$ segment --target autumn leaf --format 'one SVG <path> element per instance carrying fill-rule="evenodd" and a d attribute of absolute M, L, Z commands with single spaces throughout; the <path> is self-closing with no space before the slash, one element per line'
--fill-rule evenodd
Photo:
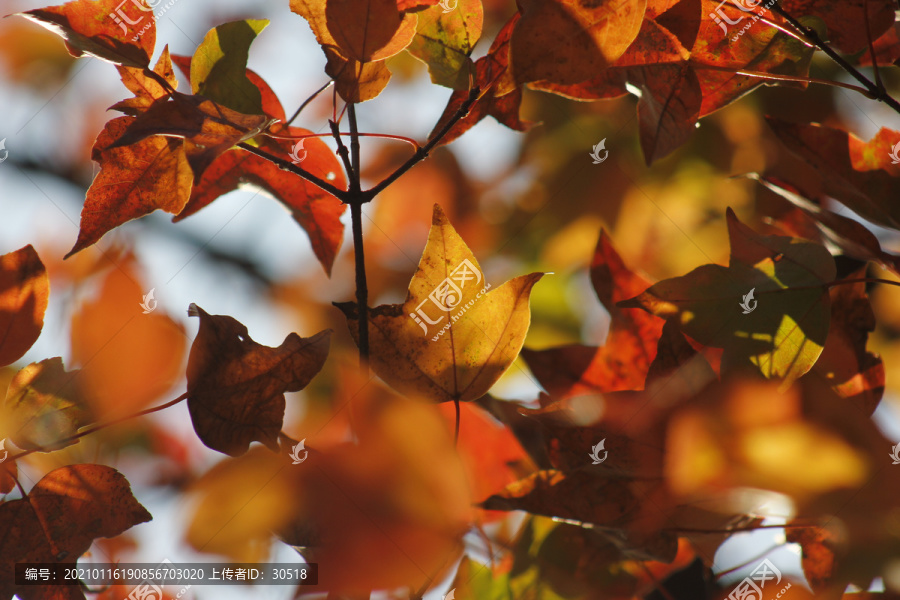
<path fill-rule="evenodd" d="M 369 341 L 373 371 L 398 391 L 415 393 L 439 402 L 474 400 L 487 392 L 518 355 L 530 322 L 528 303 L 531 288 L 544 274 L 538 273 L 518 277 L 493 290 L 486 281 L 477 260 L 449 222 L 439 205 L 435 205 L 429 237 L 417 270 L 410 283 L 407 299 L 403 304 L 383 305 L 370 310 L 369 317 Z M 335 304 L 344 312 L 354 339 L 358 340 L 358 320 L 355 303 Z"/>
<path fill-rule="evenodd" d="M 328 31 L 335 41 L 342 56 L 362 63 L 385 59 L 398 53 L 408 46 L 416 30 L 416 16 L 408 13 L 401 13 L 395 0 L 301 0 L 301 2 L 317 2 L 325 4 L 325 18 Z"/>
<path fill-rule="evenodd" d="M 119 10 L 123 3 L 119 0 L 73 0 L 62 5 L 33 10 L 18 14 L 50 30 L 63 38 L 70 53 L 77 58 L 86 54 L 120 65 L 137 68 L 148 67 L 155 46 L 156 26 L 152 11 L 135 10 L 133 6 L 128 8 L 126 17 Z M 137 19 L 141 29 L 136 31 L 136 24 L 130 29 L 125 25 L 133 19 Z"/>
<path fill-rule="evenodd" d="M 168 97 L 158 99 L 144 112 L 130 122 L 124 132 L 111 144 L 110 149 L 130 146 L 153 136 L 167 136 L 173 138 L 184 138 L 184 150 L 196 180 L 216 157 L 241 142 L 257 136 L 274 122 L 266 115 L 246 115 L 199 96 L 192 96 L 175 92 Z"/>
<path fill-rule="evenodd" d="M 117 66 L 123 83 L 130 91 L 134 93 L 134 97 L 118 102 L 110 108 L 119 111 L 131 116 L 135 116 L 148 109 L 154 101 L 167 95 L 169 90 L 162 85 L 159 80 L 147 74 L 144 69 L 122 66 Z M 178 88 L 168 48 L 166 45 L 153 71 L 159 78 L 167 82 L 172 89 Z"/>
<path fill-rule="evenodd" d="M 561 84 L 574 84 L 589 79 L 616 61 L 633 42 L 641 26 L 646 8 L 647 0 L 613 0 L 597 3 L 570 3 L 563 0 L 522 0 L 519 4 L 521 16 L 512 35 L 511 46 L 511 68 L 517 82 L 550 81 Z"/>
<path fill-rule="evenodd" d="M 27 498 L 0 503 L 0 529 L 7 533 L 0 539 L 0 598 L 9 599 L 15 594 L 26 600 L 51 597 L 46 588 L 26 586 L 20 587 L 14 584 L 14 564 L 25 562 L 62 563 L 74 566 L 76 560 L 89 549 L 94 539 L 113 537 L 134 526 L 151 520 L 151 515 L 133 496 L 128 482 L 122 474 L 110 467 L 93 464 L 76 464 L 62 467 L 49 472 L 30 490 Z M 73 593 L 61 597 L 83 599 L 84 595 L 80 588 L 48 588 L 52 590 L 71 589 Z"/>
<path fill-rule="evenodd" d="M 263 110 L 260 90 L 247 76 L 246 69 L 250 45 L 256 37 L 268 24 L 269 20 L 252 20 L 248 19 L 226 23 L 211 29 L 196 50 L 191 61 L 190 73 L 192 92 L 243 114 L 261 114 Z"/>
<path fill-rule="evenodd" d="M 38 338 L 41 332 L 49 298 L 49 281 L 46 270 L 37 253 L 30 244 L 18 250 L 0 256 L 0 366 L 11 364 L 23 356 Z"/>
<path fill-rule="evenodd" d="M 51 358 L 29 365 L 18 372 L 9 385 L 2 408 L 4 438 L 10 439 L 21 449 L 42 448 L 47 451 L 63 448 L 79 440 L 63 441 L 94 420 L 78 383 L 79 370 L 66 372 L 61 358 Z"/>
<path fill-rule="evenodd" d="M 15 483 L 18 472 L 16 461 L 11 460 L 0 463 L 0 494 L 6 494 L 15 488 Z M 9 452 L 9 448 L 5 448 L 5 441 L 0 451 Z"/>
<path fill-rule="evenodd" d="M 77 381 L 85 399 L 98 417 L 112 419 L 141 410 L 171 390 L 182 371 L 187 341 L 183 326 L 159 309 L 145 315 L 140 302 L 148 291 L 141 283 L 134 256 L 127 255 L 118 264 L 104 273 L 96 295 L 83 303 L 71 317 L 71 362 L 82 367 Z"/>
<path fill-rule="evenodd" d="M 354 21 L 346 30 L 340 30 L 345 36 L 365 35 L 367 27 L 380 33 L 380 42 L 392 28 L 400 43 L 390 45 L 385 49 L 386 57 L 403 49 L 415 33 L 416 16 L 404 15 L 401 22 L 406 24 L 401 27 L 400 13 L 396 3 L 380 15 L 376 13 L 364 24 L 356 15 L 369 13 L 351 13 L 344 17 L 335 14 L 332 6 L 331 19 L 327 13 L 330 3 L 325 0 L 290 0 L 291 11 L 305 18 L 326 56 L 326 73 L 335 80 L 335 88 L 346 102 L 363 102 L 378 96 L 392 77 L 383 60 L 365 59 L 351 55 L 350 51 L 342 49 L 330 29 L 333 23 L 335 27 L 342 27 L 344 20 Z M 354 38 L 352 46 L 371 50 L 372 43 Z M 370 0 L 374 3 L 391 4 L 390 0 Z M 345 0 L 345 2 L 368 2 L 369 0 Z"/>
<path fill-rule="evenodd" d="M 109 231 L 129 221 L 146 215 L 158 209 L 175 214 L 181 211 L 190 197 L 193 174 L 181 140 L 159 136 L 148 137 L 130 145 L 114 146 L 136 121 L 135 117 L 119 117 L 108 122 L 98 137 L 92 150 L 92 158 L 102 166 L 88 190 L 82 212 L 78 238 L 66 258 L 96 243 Z"/>
<path fill-rule="evenodd" d="M 900 133 L 883 127 L 869 142 L 864 142 L 851 133 L 821 125 L 792 123 L 768 116 L 767 122 L 780 140 L 791 152 L 813 167 L 823 182 L 825 192 L 868 220 L 876 224 L 895 229 L 900 229 L 900 210 L 888 199 L 900 196 L 900 164 L 892 164 L 891 155 L 892 147 L 900 142 Z"/>
<path fill-rule="evenodd" d="M 260 441 L 275 452 L 278 448 L 277 437 L 282 427 L 285 405 L 285 392 L 302 390 L 321 369 L 327 356 L 331 330 L 325 330 L 309 338 L 302 338 L 292 332 L 277 349 L 261 345 L 250 338 L 246 327 L 232 317 L 209 314 L 192 303 L 188 315 L 200 317 L 200 328 L 191 350 L 187 370 L 188 406 L 195 430 L 204 444 L 213 449 L 235 457 L 244 454 L 252 441 Z"/>
<path fill-rule="evenodd" d="M 869 41 L 878 38 L 894 24 L 897 5 L 889 0 L 849 0 L 838 2 L 823 0 L 785 0 L 782 5 L 783 10 L 796 18 L 803 15 L 811 15 L 821 18 L 827 26 L 829 42 L 845 54 L 854 54 L 868 47 Z"/>
<path fill-rule="evenodd" d="M 724 349 L 723 369 L 754 368 L 767 377 L 784 379 L 783 388 L 812 368 L 822 351 L 830 322 L 830 300 L 824 285 L 835 278 L 835 264 L 825 247 L 807 241 L 781 236 L 760 236 L 739 222 L 730 208 L 727 217 L 732 250 L 730 266 L 702 265 L 687 275 L 659 282 L 635 298 L 619 303 L 620 307 L 641 307 L 653 314 L 677 322 L 682 331 L 702 344 Z"/>
<path fill-rule="evenodd" d="M 470 79 L 475 77 L 474 63 L 469 57 L 475 45 L 481 36 L 483 23 L 483 7 L 480 0 L 459 0 L 455 9 L 447 13 L 441 6 L 435 6 L 417 13 L 418 20 L 417 31 L 408 48 L 409 52 L 428 66 L 432 82 L 458 90 L 468 89 Z"/>
<path fill-rule="evenodd" d="M 620 309 L 617 303 L 639 294 L 650 285 L 645 279 L 628 268 L 614 248 L 606 232 L 602 230 L 590 267 L 591 278 L 595 292 L 610 315 L 611 322 L 606 343 L 599 348 L 579 345 L 564 346 L 539 351 L 524 349 L 522 355 L 534 375 L 549 394 L 558 399 L 585 394 L 642 389 L 651 363 L 653 362 L 664 322 L 656 317 L 635 309 Z"/>
<path fill-rule="evenodd" d="M 501 95 L 500 82 L 510 78 L 508 70 L 510 36 L 512 35 L 519 17 L 517 12 L 496 36 L 486 56 L 475 61 L 475 83 L 483 92 L 466 115 L 455 123 L 441 140 L 440 144 L 447 144 L 457 138 L 487 116 L 493 116 L 497 121 L 514 130 L 527 131 L 534 123 L 521 120 L 519 114 L 522 97 L 522 89 L 515 86 Z M 468 90 L 454 90 L 444 111 L 431 133 L 431 139 L 449 123 L 468 98 L 469 94 Z"/>

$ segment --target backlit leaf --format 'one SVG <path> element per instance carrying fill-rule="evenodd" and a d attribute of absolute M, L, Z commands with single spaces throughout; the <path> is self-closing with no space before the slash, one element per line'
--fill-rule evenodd
<path fill-rule="evenodd" d="M 191 61 L 191 85 L 193 93 L 201 95 L 217 103 L 244 114 L 261 114 L 263 110 L 260 91 L 247 76 L 246 69 L 250 45 L 259 33 L 268 25 L 269 21 L 248 19 L 226 23 L 211 29 L 196 50 Z"/>
<path fill-rule="evenodd" d="M 411 280 L 406 303 L 376 307 L 369 312 L 369 340 L 373 370 L 398 391 L 415 393 L 439 402 L 474 400 L 487 392 L 518 355 L 530 322 L 529 297 L 531 288 L 544 274 L 538 273 L 517 277 L 495 289 L 486 281 L 475 257 L 454 229 L 439 206 L 435 204 L 431 231 L 416 273 Z M 354 339 L 358 339 L 358 321 L 355 303 L 336 304 L 344 312 Z"/>
<path fill-rule="evenodd" d="M 729 208 L 728 221 L 732 250 L 729 268 L 710 264 L 699 267 L 687 275 L 659 282 L 635 298 L 619 304 L 620 307 L 639 307 L 677 323 L 682 331 L 702 344 L 724 349 L 723 368 L 747 368 L 753 365 L 766 377 L 784 379 L 785 387 L 812 368 L 822 351 L 830 324 L 830 301 L 824 284 L 832 281 L 835 275 L 834 260 L 824 247 L 807 241 L 780 236 L 760 236 L 739 222 Z"/>
<path fill-rule="evenodd" d="M 483 9 L 481 0 L 459 0 L 457 7 L 448 13 L 440 6 L 434 6 L 417 14 L 418 19 L 417 32 L 407 50 L 428 65 L 431 79 L 434 83 L 455 89 L 468 89 L 470 77 L 475 75 L 474 65 L 469 56 L 481 36 L 483 21 Z"/>
<path fill-rule="evenodd" d="M 82 212 L 78 238 L 68 257 L 94 244 L 109 231 L 129 221 L 146 215 L 158 209 L 175 214 L 181 211 L 190 197 L 193 175 L 182 140 L 158 136 L 148 137 L 126 146 L 114 146 L 135 122 L 135 117 L 119 117 L 108 122 L 96 140 L 92 152 L 93 159 L 101 164 L 101 169 L 88 190 Z"/>
<path fill-rule="evenodd" d="M 64 38 L 71 55 L 78 57 L 88 54 L 116 64 L 138 68 L 149 67 L 149 62 L 155 48 L 156 25 L 151 9 L 142 3 L 117 0 L 73 0 L 62 5 L 18 13 Z"/>
<path fill-rule="evenodd" d="M 285 405 L 285 392 L 302 390 L 322 367 L 327 356 L 331 330 L 325 330 L 309 338 L 302 338 L 292 332 L 277 349 L 261 345 L 250 338 L 246 327 L 232 317 L 209 314 L 192 303 L 188 315 L 200 317 L 200 328 L 192 347 L 187 369 L 188 393 L 188 406 L 195 430 L 204 444 L 213 449 L 235 457 L 244 454 L 252 441 L 260 441 L 275 452 L 278 448 L 277 437 L 282 427 Z"/>
<path fill-rule="evenodd" d="M 2 407 L 4 437 L 9 437 L 19 448 L 28 449 L 43 447 L 48 450 L 58 449 L 79 441 L 59 442 L 76 433 L 79 428 L 91 422 L 92 417 L 78 384 L 79 371 L 66 372 L 61 358 L 52 358 L 29 365 L 18 372 L 10 384 Z"/>
<path fill-rule="evenodd" d="M 133 496 L 128 482 L 123 475 L 111 467 L 93 464 L 78 464 L 61 467 L 48 473 L 30 490 L 27 498 L 0 503 L 0 529 L 6 533 L 0 538 L 0 598 L 7 599 L 18 593 L 22 599 L 58 598 L 85 598 L 80 588 L 16 586 L 14 582 L 14 564 L 22 562 L 62 563 L 73 567 L 77 559 L 88 550 L 95 539 L 103 537 L 114 537 L 134 526 L 151 520 L 151 515 Z M 67 589 L 72 591 L 62 596 L 51 595 L 50 589 L 57 593 Z"/>
<path fill-rule="evenodd" d="M 44 265 L 33 247 L 29 245 L 18 250 L 0 256 L 0 366 L 11 364 L 23 356 L 40 335 L 49 298 L 49 281 Z"/>
<path fill-rule="evenodd" d="M 155 100 L 166 95 L 168 91 L 160 82 L 146 74 L 144 69 L 122 66 L 117 66 L 123 83 L 130 91 L 134 93 L 134 97 L 119 102 L 110 108 L 131 116 L 135 116 L 150 107 Z M 177 88 L 177 82 L 174 73 L 168 47 L 166 46 L 153 70 L 156 74 L 169 83 L 172 88 Z"/>

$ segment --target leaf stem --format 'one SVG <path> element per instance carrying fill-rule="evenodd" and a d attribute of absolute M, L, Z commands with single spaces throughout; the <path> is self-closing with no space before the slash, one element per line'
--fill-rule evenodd
<path fill-rule="evenodd" d="M 842 82 L 805 77 L 745 70 L 728 67 L 723 67 L 690 61 L 692 66 L 696 70 L 707 70 L 732 73 L 739 75 L 777 81 L 791 81 L 827 85 L 849 89 L 858 92 L 871 99 L 877 99 L 867 88 Z"/>
<path fill-rule="evenodd" d="M 103 423 L 95 425 L 66 438 L 56 442 L 51 446 L 55 447 L 61 444 L 66 445 L 73 441 L 114 425 L 136 418 L 166 409 L 179 403 L 188 398 L 188 392 L 185 393 L 174 399 L 162 405 L 150 408 Z M 51 452 L 46 446 L 40 446 L 19 453 L 9 457 L 14 461 L 36 452 Z"/>
<path fill-rule="evenodd" d="M 329 80 L 302 103 L 291 117 L 283 124 L 288 127 L 299 115 L 305 107 L 313 101 L 320 93 L 324 91 L 334 83 L 334 80 Z"/>
<path fill-rule="evenodd" d="M 327 192 L 333 195 L 343 202 L 346 202 L 346 190 L 342 190 L 288 161 L 280 158 L 244 142 L 237 145 L 237 146 L 273 163 L 281 169 L 288 171 L 301 177 Z"/>
<path fill-rule="evenodd" d="M 900 113 L 900 103 L 885 91 L 881 89 L 841 56 L 820 38 L 817 32 L 813 29 L 804 25 L 785 11 L 780 5 L 780 0 L 771 6 L 771 10 L 783 18 L 801 33 L 814 45 L 826 54 L 868 90 L 871 98 L 883 102 L 892 108 L 896 112 Z M 868 19 L 868 14 L 864 18 Z"/>

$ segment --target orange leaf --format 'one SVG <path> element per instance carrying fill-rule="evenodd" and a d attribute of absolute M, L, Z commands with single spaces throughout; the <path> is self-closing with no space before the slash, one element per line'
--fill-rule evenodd
<path fill-rule="evenodd" d="M 380 306 L 369 311 L 369 343 L 373 370 L 398 391 L 416 393 L 437 402 L 474 400 L 488 391 L 519 354 L 530 321 L 529 298 L 532 287 L 544 274 L 538 273 L 518 277 L 491 291 L 474 256 L 450 223 L 438 204 L 434 208 L 431 231 L 416 273 L 410 282 L 406 303 Z M 346 315 L 352 336 L 358 341 L 358 320 L 355 303 L 335 303 Z"/>
<path fill-rule="evenodd" d="M 282 427 L 285 405 L 285 392 L 302 390 L 321 369 L 327 356 L 331 330 L 325 330 L 308 339 L 291 332 L 279 348 L 263 346 L 250 339 L 247 328 L 232 317 L 209 314 L 192 303 L 188 315 L 200 317 L 200 329 L 191 349 L 187 370 L 188 392 L 188 406 L 195 430 L 204 444 L 213 449 L 235 457 L 244 454 L 252 441 L 260 441 L 275 452 L 278 448 L 277 437 Z"/>
<path fill-rule="evenodd" d="M 49 298 L 49 281 L 46 270 L 37 253 L 30 244 L 19 250 L 0 256 L 0 366 L 8 365 L 22 357 L 38 338 L 43 326 L 43 321 Z"/>
<path fill-rule="evenodd" d="M 64 38 L 70 53 L 77 57 L 88 54 L 116 64 L 138 68 L 147 67 L 154 50 L 156 33 L 156 25 L 152 14 L 147 15 L 144 9 L 133 11 L 133 6 L 126 11 L 121 0 L 74 0 L 63 5 L 33 10 L 18 14 L 35 22 Z M 125 24 L 132 25 L 142 24 L 140 37 Z"/>
<path fill-rule="evenodd" d="M 651 284 L 627 267 L 612 245 L 606 232 L 602 230 L 592 261 L 590 272 L 595 291 L 611 318 L 609 333 L 605 344 L 601 348 L 573 345 L 537 351 L 523 350 L 522 355 L 534 375 L 550 395 L 558 399 L 592 393 L 642 389 L 650 366 L 656 355 L 657 344 L 663 328 L 663 320 L 633 309 L 620 309 L 616 304 L 644 291 Z"/>
<path fill-rule="evenodd" d="M 519 5 L 522 16 L 513 32 L 511 46 L 511 62 L 516 81 L 521 83 L 541 80 L 564 84 L 574 84 L 591 78 L 616 61 L 625 51 L 636 37 L 643 21 L 647 0 L 618 0 L 572 3 L 565 0 L 520 0 Z"/>
<path fill-rule="evenodd" d="M 340 52 L 344 57 L 361 62 L 368 62 L 385 59 L 398 53 L 408 46 L 416 32 L 417 17 L 411 14 L 401 13 L 397 5 L 397 0 L 318 0 L 325 3 L 326 24 L 338 47 Z"/>
<path fill-rule="evenodd" d="M 140 285 L 133 258 L 128 258 L 106 274 L 96 298 L 85 303 L 72 317 L 71 349 L 73 362 L 82 366 L 79 378 L 87 400 L 99 416 L 111 418 L 140 410 L 170 390 L 181 373 L 186 346 L 186 337 L 182 326 L 159 310 L 143 315 L 141 300 L 146 291 Z"/>
<path fill-rule="evenodd" d="M 158 99 L 144 112 L 130 122 L 126 130 L 114 142 L 110 149 L 135 144 L 151 136 L 166 136 L 184 139 L 185 152 L 196 180 L 215 158 L 236 144 L 256 136 L 272 124 L 273 120 L 265 115 L 246 115 L 199 96 L 186 95 L 176 92 L 169 96 Z"/>
<path fill-rule="evenodd" d="M 23 598 L 85 598 L 79 588 L 71 588 L 73 593 L 62 596 L 50 595 L 49 590 L 64 590 L 68 588 L 17 587 L 14 583 L 14 564 L 21 562 L 58 562 L 73 566 L 78 558 L 87 551 L 95 538 L 116 536 L 134 526 L 151 520 L 151 515 L 133 496 L 128 482 L 122 474 L 110 467 L 93 464 L 78 464 L 59 468 L 48 473 L 31 489 L 26 499 L 14 500 L 0 504 L 0 530 L 5 532 L 0 541 L 0 598 L 6 599 L 17 593 Z"/>
<path fill-rule="evenodd" d="M 123 83 L 130 91 L 134 93 L 134 97 L 119 102 L 110 108 L 134 116 L 148 109 L 154 101 L 167 95 L 169 91 L 156 79 L 147 75 L 144 69 L 122 66 L 117 67 Z M 163 51 L 153 71 L 170 84 L 173 89 L 177 87 L 177 81 L 174 74 L 172 62 L 167 45 Z"/>
<path fill-rule="evenodd" d="M 100 163 L 101 170 L 88 189 L 82 213 L 78 239 L 66 258 L 95 243 L 107 232 L 129 221 L 146 215 L 158 209 L 175 214 L 180 212 L 190 197 L 193 174 L 181 140 L 155 136 L 140 140 L 131 145 L 120 147 L 114 145 L 135 121 L 135 117 L 120 117 L 108 122 L 96 141 L 92 153 L 94 160 Z"/>

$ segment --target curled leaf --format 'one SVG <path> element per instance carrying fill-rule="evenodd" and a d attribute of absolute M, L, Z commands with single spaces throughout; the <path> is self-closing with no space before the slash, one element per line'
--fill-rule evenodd
<path fill-rule="evenodd" d="M 213 449 L 235 457 L 244 454 L 252 441 L 260 441 L 274 451 L 278 451 L 277 436 L 282 427 L 285 405 L 285 392 L 302 390 L 321 369 L 327 356 L 331 330 L 325 330 L 309 338 L 302 338 L 292 332 L 277 349 L 261 345 L 250 339 L 246 326 L 229 316 L 209 314 L 195 304 L 191 304 L 188 315 L 200 317 L 200 328 L 191 350 L 187 370 L 188 406 L 195 430 L 204 444 Z"/>

